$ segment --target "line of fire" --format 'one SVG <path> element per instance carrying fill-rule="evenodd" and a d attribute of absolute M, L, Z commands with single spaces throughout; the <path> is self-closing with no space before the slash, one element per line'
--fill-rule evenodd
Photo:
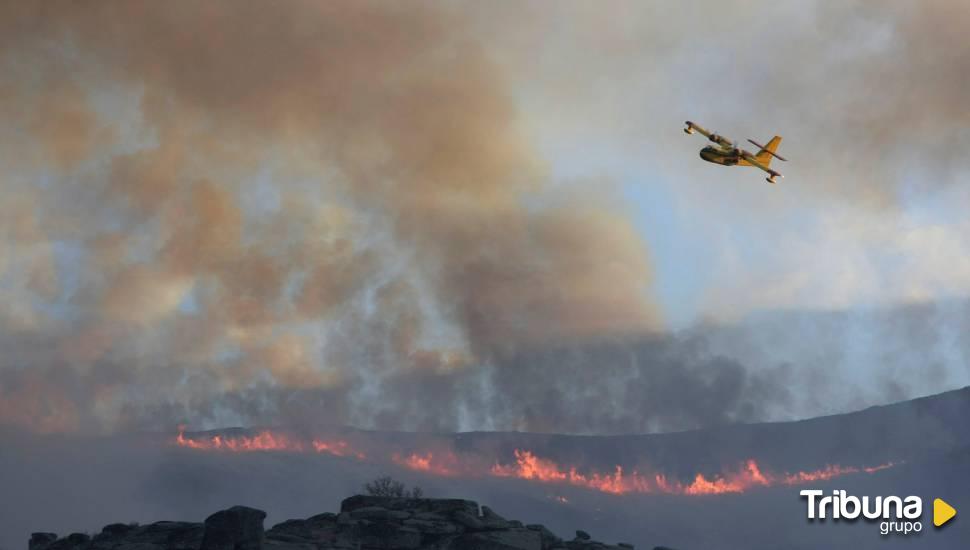
<path fill-rule="evenodd" d="M 902 462 L 896 461 L 870 465 L 853 466 L 830 464 L 812 470 L 788 472 L 768 471 L 754 458 L 748 458 L 714 473 L 697 472 L 685 479 L 648 468 L 617 465 L 610 469 L 602 471 L 562 464 L 528 449 L 514 449 L 510 456 L 497 458 L 468 453 L 457 453 L 452 450 L 397 450 L 365 451 L 342 439 L 306 438 L 271 430 L 261 430 L 251 434 L 188 434 L 181 428 L 172 441 L 176 446 L 198 451 L 315 453 L 381 464 L 390 464 L 431 475 L 449 477 L 481 477 L 514 478 L 550 484 L 563 484 L 618 495 L 631 493 L 685 495 L 708 495 L 742 493 L 755 489 L 777 486 L 793 486 L 828 480 L 848 475 L 870 474 L 891 468 Z"/>

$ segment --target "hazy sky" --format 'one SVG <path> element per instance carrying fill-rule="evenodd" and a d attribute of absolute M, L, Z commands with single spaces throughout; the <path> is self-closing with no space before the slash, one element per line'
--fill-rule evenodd
<path fill-rule="evenodd" d="M 581 4 L 560 5 L 554 14 L 536 6 L 526 18 L 509 14 L 502 31 L 512 37 L 497 46 L 523 117 L 542 155 L 560 178 L 605 178 L 618 183 L 656 265 L 655 292 L 669 322 L 678 326 L 709 314 L 734 317 L 765 308 L 844 308 L 968 295 L 970 284 L 967 165 L 960 152 L 967 144 L 970 126 L 958 88 L 967 84 L 964 41 L 954 34 L 970 9 L 950 2 L 930 2 L 917 8 L 903 3 L 745 3 L 738 10 L 723 10 L 702 1 L 674 5 L 616 3 L 608 10 Z M 677 133 L 687 118 L 744 143 L 748 137 L 763 142 L 778 133 L 784 137 L 780 150 L 791 162 L 775 164 L 786 176 L 779 187 L 768 186 L 758 171 L 722 168 L 697 159 L 704 138 Z"/>
<path fill-rule="evenodd" d="M 84 431 L 314 421 L 394 428 L 638 431 L 819 414 L 966 384 L 970 285 L 970 190 L 965 150 L 970 141 L 970 44 L 964 38 L 970 6 L 940 2 L 744 2 L 726 9 L 722 2 L 393 3 L 219 2 L 197 5 L 126 2 L 23 4 L 0 9 L 0 160 L 4 200 L 0 208 L 0 422 L 45 431 Z M 782 135 L 783 180 L 771 187 L 758 170 L 715 166 L 698 158 L 704 139 L 680 132 L 687 118 L 742 142 Z"/>

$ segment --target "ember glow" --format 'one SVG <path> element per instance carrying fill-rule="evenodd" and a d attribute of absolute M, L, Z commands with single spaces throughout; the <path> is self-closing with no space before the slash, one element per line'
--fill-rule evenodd
<path fill-rule="evenodd" d="M 638 493 L 654 493 L 694 495 L 741 493 L 753 488 L 783 485 L 795 485 L 829 479 L 844 475 L 863 473 L 872 473 L 892 467 L 894 463 L 862 468 L 829 465 L 820 470 L 778 474 L 763 472 L 755 459 L 748 459 L 739 468 L 722 474 L 707 476 L 699 473 L 688 483 L 672 480 L 663 474 L 646 475 L 634 470 L 627 472 L 619 465 L 611 474 L 592 473 L 586 474 L 579 473 L 574 467 L 565 468 L 550 460 L 537 457 L 529 451 L 515 450 L 515 464 L 492 466 L 491 474 L 502 477 L 513 477 L 544 482 L 558 482 L 615 494 Z"/>
<path fill-rule="evenodd" d="M 330 441 L 318 439 L 306 441 L 295 437 L 277 433 L 269 430 L 263 430 L 251 436 L 243 435 L 224 436 L 220 435 L 187 437 L 181 427 L 175 441 L 177 446 L 200 450 L 217 450 L 237 452 L 272 451 L 306 452 L 311 450 L 323 454 L 327 454 L 340 457 L 352 457 L 361 460 L 365 460 L 367 455 L 352 448 L 347 441 L 339 440 Z"/>
<path fill-rule="evenodd" d="M 551 459 L 540 457 L 528 450 L 515 449 L 513 461 L 506 463 L 495 462 L 491 467 L 484 466 L 481 457 L 460 457 L 453 452 L 392 452 L 384 459 L 368 456 L 343 440 L 302 439 L 266 430 L 250 435 L 227 435 L 187 436 L 181 429 L 175 439 L 176 446 L 205 451 L 253 452 L 258 451 L 312 452 L 367 461 L 391 463 L 412 470 L 439 476 L 493 477 L 522 479 L 543 483 L 568 485 L 613 494 L 647 493 L 685 495 L 706 495 L 742 493 L 755 488 L 788 485 L 796 485 L 828 480 L 841 476 L 862 473 L 869 474 L 893 467 L 896 462 L 867 467 L 828 465 L 819 470 L 776 473 L 764 471 L 755 459 L 745 460 L 736 467 L 717 474 L 697 474 L 688 482 L 673 479 L 664 473 L 647 473 L 617 465 L 607 472 L 583 471 L 574 466 L 563 466 Z"/>
<path fill-rule="evenodd" d="M 460 460 L 452 453 L 439 453 L 428 452 L 424 453 L 412 453 L 407 455 L 393 454 L 392 461 L 397 464 L 416 471 L 422 471 L 441 476 L 453 476 L 460 475 L 462 471 Z"/>
<path fill-rule="evenodd" d="M 222 450 L 239 452 L 250 451 L 302 451 L 306 448 L 301 441 L 267 431 L 263 431 L 251 436 L 242 435 L 230 436 L 215 435 L 207 438 L 187 438 L 184 434 L 184 430 L 180 430 L 176 441 L 179 446 L 202 450 Z"/>
<path fill-rule="evenodd" d="M 342 440 L 332 441 L 326 441 L 314 439 L 311 444 L 316 452 L 328 454 L 341 457 L 350 456 L 362 460 L 366 460 L 366 455 L 359 451 L 352 449 L 348 443 Z"/>
<path fill-rule="evenodd" d="M 893 467 L 897 463 L 887 463 L 881 465 L 860 468 L 850 467 L 844 467 L 833 465 L 828 466 L 824 469 L 810 472 L 799 472 L 792 474 L 787 474 L 781 483 L 788 485 L 796 485 L 816 481 L 822 481 L 849 474 L 864 473 L 870 474 Z"/>

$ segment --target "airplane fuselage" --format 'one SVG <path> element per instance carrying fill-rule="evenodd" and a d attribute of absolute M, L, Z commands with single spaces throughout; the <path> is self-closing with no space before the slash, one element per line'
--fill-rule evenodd
<path fill-rule="evenodd" d="M 708 146 L 700 150 L 700 156 L 703 160 L 714 163 L 727 166 L 733 166 L 738 165 L 741 160 L 740 155 L 736 149 L 730 150 L 725 150 L 718 147 Z"/>

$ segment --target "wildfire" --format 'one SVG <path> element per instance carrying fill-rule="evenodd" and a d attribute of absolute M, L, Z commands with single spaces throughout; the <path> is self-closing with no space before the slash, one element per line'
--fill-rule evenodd
<path fill-rule="evenodd" d="M 558 482 L 614 494 L 639 493 L 656 493 L 690 495 L 701 495 L 745 492 L 751 488 L 781 485 L 795 485 L 821 480 L 827 480 L 838 476 L 863 472 L 872 473 L 892 467 L 893 463 L 861 468 L 830 465 L 820 470 L 793 473 L 771 474 L 762 471 L 755 459 L 746 460 L 737 470 L 710 477 L 698 473 L 690 483 L 669 480 L 664 474 L 644 475 L 635 470 L 626 474 L 620 465 L 610 474 L 591 473 L 582 475 L 573 467 L 566 469 L 550 460 L 537 457 L 529 451 L 515 450 L 516 463 L 509 465 L 494 465 L 491 470 L 492 475 L 503 477 L 513 477 L 544 482 Z"/>
<path fill-rule="evenodd" d="M 548 458 L 542 458 L 527 450 L 515 449 L 514 462 L 506 464 L 496 463 L 489 468 L 480 458 L 464 460 L 453 452 L 393 452 L 385 461 L 413 470 L 440 476 L 460 476 L 475 477 L 490 476 L 521 479 L 553 484 L 563 484 L 612 494 L 647 493 L 689 495 L 701 495 L 741 493 L 753 488 L 787 485 L 797 485 L 826 480 L 845 475 L 864 473 L 870 474 L 897 465 L 892 463 L 866 467 L 831 465 L 812 471 L 774 473 L 763 470 L 754 458 L 744 461 L 737 467 L 718 474 L 697 474 L 688 482 L 672 479 L 662 473 L 642 473 L 636 469 L 626 469 L 618 465 L 608 472 L 582 472 L 575 467 L 565 467 Z M 265 430 L 252 435 L 235 434 L 187 437 L 181 427 L 174 442 L 180 447 L 208 451 L 214 450 L 240 452 L 263 451 L 313 452 L 363 461 L 372 459 L 343 440 L 301 439 L 286 434 Z"/>
<path fill-rule="evenodd" d="M 860 468 L 852 467 L 845 467 L 834 465 L 829 465 L 825 469 L 809 472 L 799 472 L 792 474 L 786 474 L 782 482 L 787 485 L 795 485 L 802 484 L 814 481 L 822 481 L 849 474 L 864 473 L 870 474 L 893 467 L 896 463 L 888 463 L 880 465 Z"/>
<path fill-rule="evenodd" d="M 252 436 L 242 435 L 234 435 L 230 436 L 214 435 L 206 437 L 185 437 L 184 428 L 180 426 L 176 441 L 177 446 L 200 450 L 221 450 L 237 452 L 264 451 L 306 452 L 309 448 L 318 453 L 327 454 L 340 457 L 352 457 L 361 460 L 365 460 L 367 455 L 351 448 L 348 442 L 342 440 L 328 441 L 317 439 L 307 441 L 283 434 L 275 433 L 269 430 L 263 430 Z"/>
<path fill-rule="evenodd" d="M 331 442 L 314 439 L 312 445 L 316 452 L 328 454 L 341 457 L 350 456 L 362 460 L 366 460 L 366 455 L 359 451 L 353 450 L 346 441 L 340 440 Z"/>
<path fill-rule="evenodd" d="M 442 476 L 455 476 L 460 474 L 460 461 L 453 453 L 435 454 L 431 452 L 421 454 L 413 453 L 406 456 L 395 454 L 392 457 L 392 461 L 397 464 L 413 470 L 426 472 Z"/>
<path fill-rule="evenodd" d="M 262 431 L 253 436 L 239 435 L 229 436 L 216 435 L 205 438 L 187 438 L 184 434 L 184 430 L 180 428 L 176 441 L 179 446 L 202 450 L 223 450 L 240 452 L 245 451 L 303 451 L 305 447 L 302 442 L 290 438 L 284 435 L 276 434 L 269 431 Z"/>

